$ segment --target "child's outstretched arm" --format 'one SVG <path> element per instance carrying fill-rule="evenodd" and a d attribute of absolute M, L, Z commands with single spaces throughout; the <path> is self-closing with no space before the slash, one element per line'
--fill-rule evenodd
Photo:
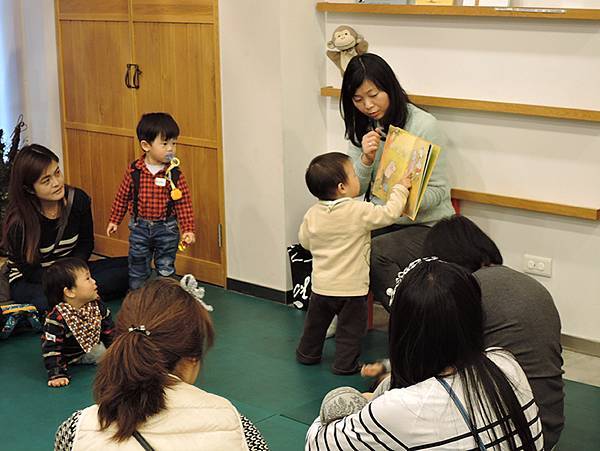
<path fill-rule="evenodd" d="M 48 315 L 45 321 L 42 337 L 42 354 L 48 375 L 48 386 L 55 387 L 65 386 L 69 384 L 69 377 L 67 369 L 67 364 L 63 354 L 63 347 L 65 336 L 65 327 L 63 322 L 59 319 L 57 311 L 53 310 Z"/>
<path fill-rule="evenodd" d="M 182 240 L 189 245 L 194 243 L 196 239 L 195 236 L 195 223 L 191 197 L 190 191 L 184 176 L 181 172 L 177 184 L 177 188 L 182 192 L 182 198 L 175 202 L 175 211 L 177 216 L 177 220 L 181 231 Z"/>
<path fill-rule="evenodd" d="M 120 186 L 115 196 L 112 206 L 108 225 L 106 231 L 107 236 L 109 236 L 117 230 L 117 226 L 121 223 L 128 209 L 129 204 L 132 195 L 131 190 L 132 179 L 131 176 L 131 171 L 128 167 L 126 171 Z"/>
<path fill-rule="evenodd" d="M 404 184 L 400 183 L 392 187 L 387 203 L 384 205 L 375 205 L 369 202 L 359 202 L 362 209 L 362 219 L 367 230 L 369 231 L 388 226 L 395 223 L 402 214 L 406 205 L 409 194 L 409 190 Z M 410 179 L 402 179 L 402 182 L 410 186 Z"/>

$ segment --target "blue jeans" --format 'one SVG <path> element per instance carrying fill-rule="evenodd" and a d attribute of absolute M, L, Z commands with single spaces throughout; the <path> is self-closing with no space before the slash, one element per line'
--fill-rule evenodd
<path fill-rule="evenodd" d="M 129 240 L 129 287 L 133 290 L 141 287 L 151 274 L 151 263 L 153 259 L 158 276 L 169 277 L 175 273 L 175 259 L 180 237 L 178 225 L 175 217 L 166 220 L 160 221 L 151 221 L 139 218 L 135 222 L 131 220 L 129 224 L 130 233 Z"/>
<path fill-rule="evenodd" d="M 123 257 L 115 257 L 98 260 L 88 262 L 91 274 L 96 281 L 99 295 L 104 301 L 124 297 L 128 287 L 127 276 L 125 269 L 128 265 L 127 258 Z M 16 303 L 26 303 L 35 305 L 39 312 L 45 312 L 49 309 L 49 305 L 43 290 L 41 283 L 29 282 L 21 278 L 11 284 L 11 298 Z"/>

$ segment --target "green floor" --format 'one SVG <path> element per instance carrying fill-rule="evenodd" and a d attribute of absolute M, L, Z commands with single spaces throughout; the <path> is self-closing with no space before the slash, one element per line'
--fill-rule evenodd
<path fill-rule="evenodd" d="M 368 385 L 357 376 L 344 377 L 332 375 L 328 369 L 333 353 L 333 341 L 327 340 L 324 363 L 310 368 L 297 364 L 294 359 L 294 350 L 301 331 L 304 313 L 278 304 L 230 292 L 214 287 L 207 287 L 206 300 L 216 307 L 213 316 L 217 333 L 216 344 L 207 357 L 198 385 L 210 392 L 222 395 L 231 400 L 239 410 L 257 425 L 274 451 L 289 451 L 302 450 L 307 427 L 317 415 L 321 399 L 328 390 L 339 385 L 351 385 L 364 390 Z M 94 367 L 74 367 L 72 383 L 63 389 L 51 389 L 46 386 L 44 370 L 40 354 L 39 335 L 23 334 L 0 343 L 0 426 L 0 449 L 6 451 L 52 450 L 54 432 L 59 423 L 75 410 L 92 404 L 91 385 L 94 374 Z M 560 451 L 600 450 L 600 388 L 567 381 L 566 415 L 567 423 L 560 445 Z M 383 332 L 372 331 L 365 340 L 363 358 L 368 360 L 381 356 L 385 351 L 386 336 Z M 111 308 L 116 311 L 119 303 L 110 303 Z"/>

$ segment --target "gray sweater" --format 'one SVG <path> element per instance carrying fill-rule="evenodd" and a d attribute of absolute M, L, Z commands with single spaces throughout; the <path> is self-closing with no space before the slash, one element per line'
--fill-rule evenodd
<path fill-rule="evenodd" d="M 455 212 L 450 201 L 450 188 L 446 173 L 447 139 L 434 116 L 408 103 L 408 120 L 403 128 L 410 133 L 440 146 L 442 150 L 432 173 L 415 221 L 411 220 L 407 217 L 402 217 L 396 222 L 400 224 L 421 224 L 432 225 L 441 219 L 453 215 Z M 360 182 L 360 195 L 365 193 L 371 180 L 375 178 L 383 152 L 384 142 L 382 141 L 371 166 L 364 165 L 361 160 L 362 149 L 350 144 L 348 154 L 353 160 L 355 170 Z M 372 197 L 372 202 L 376 204 L 383 204 L 384 202 L 376 197 Z"/>
<path fill-rule="evenodd" d="M 550 450 L 557 443 L 564 425 L 564 389 L 560 337 L 561 325 L 559 315 L 550 294 L 541 284 L 531 277 L 504 266 L 492 266 L 483 268 L 473 273 L 480 282 L 482 292 L 483 308 L 485 313 L 484 330 L 486 347 L 498 346 L 508 350 L 513 354 L 523 369 L 530 383 L 537 404 L 540 410 L 544 439 L 544 449 Z"/>

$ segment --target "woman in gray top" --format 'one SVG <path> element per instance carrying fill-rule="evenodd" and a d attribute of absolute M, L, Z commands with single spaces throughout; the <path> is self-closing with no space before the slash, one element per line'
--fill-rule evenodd
<path fill-rule="evenodd" d="M 442 151 L 429 181 L 416 219 L 412 221 L 406 217 L 400 218 L 396 224 L 378 231 L 372 242 L 370 288 L 379 302 L 386 300 L 386 290 L 394 285 L 396 274 L 414 259 L 421 256 L 421 247 L 429 226 L 454 213 L 450 200 L 450 190 L 446 174 L 446 139 L 434 116 L 412 104 L 399 83 L 391 67 L 379 56 L 367 53 L 355 57 L 350 61 L 344 74 L 341 91 L 340 108 L 345 124 L 345 136 L 351 143 L 348 154 L 353 160 L 356 173 L 360 181 L 360 194 L 375 203 L 385 203 L 374 197 L 370 198 L 370 185 L 376 174 L 380 163 L 386 133 L 390 125 L 398 127 L 442 147 Z"/>
<path fill-rule="evenodd" d="M 426 255 L 434 255 L 446 261 L 458 264 L 470 270 L 478 280 L 481 286 L 484 315 L 484 338 L 486 347 L 501 347 L 510 351 L 515 357 L 527 376 L 540 411 L 544 440 L 544 449 L 551 450 L 557 443 L 564 425 L 564 389 L 560 337 L 561 325 L 559 315 L 550 293 L 532 277 L 502 265 L 503 259 L 495 243 L 475 224 L 465 217 L 455 216 L 439 222 L 431 228 L 425 240 L 423 251 Z"/>

